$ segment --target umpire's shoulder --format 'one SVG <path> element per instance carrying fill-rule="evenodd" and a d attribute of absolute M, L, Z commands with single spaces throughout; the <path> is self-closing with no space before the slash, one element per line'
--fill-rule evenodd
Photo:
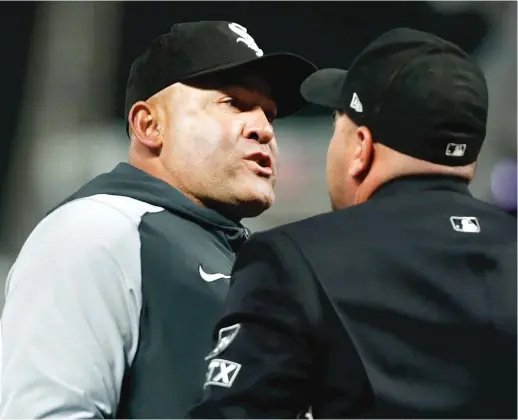
<path fill-rule="evenodd" d="M 337 227 L 349 230 L 353 235 L 355 230 L 355 222 L 361 214 L 358 213 L 356 208 L 352 208 L 344 209 L 339 211 L 323 213 L 283 225 L 257 233 L 253 234 L 250 239 L 260 240 L 262 242 L 276 243 L 280 241 L 285 241 L 288 237 L 290 242 L 300 244 L 301 242 L 306 243 L 310 243 L 316 240 L 320 244 L 323 237 L 331 241 L 337 231 Z"/>
<path fill-rule="evenodd" d="M 246 250 L 246 255 L 256 255 L 264 253 L 268 250 L 276 255 L 277 258 L 285 264 L 294 265 L 302 265 L 304 250 L 315 246 L 319 247 L 324 243 L 331 246 L 337 241 L 341 240 L 344 234 L 338 232 L 349 231 L 353 237 L 357 229 L 354 228 L 356 216 L 356 211 L 349 211 L 353 209 L 346 209 L 336 212 L 330 212 L 321 214 L 252 234 L 240 253 Z M 349 213 L 354 213 L 351 218 L 348 217 Z"/>

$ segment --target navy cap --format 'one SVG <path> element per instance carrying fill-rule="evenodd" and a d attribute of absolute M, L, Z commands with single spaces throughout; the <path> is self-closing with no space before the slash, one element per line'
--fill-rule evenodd
<path fill-rule="evenodd" d="M 126 90 L 125 113 L 127 119 L 131 107 L 139 100 L 146 100 L 158 92 L 177 82 L 186 82 L 200 76 L 245 67 L 264 78 L 271 89 L 273 98 L 277 105 L 278 117 L 288 116 L 305 106 L 306 102 L 299 91 L 300 85 L 305 78 L 316 70 L 315 64 L 299 56 L 287 53 L 264 54 L 244 27 L 236 23 L 223 21 L 203 21 L 184 23 L 173 25 L 170 32 L 159 37 L 154 41 L 148 50 L 135 60 L 131 67 Z"/>
<path fill-rule="evenodd" d="M 402 153 L 427 161 L 448 166 L 463 166 L 476 161 L 485 137 L 488 108 L 488 92 L 486 80 L 481 70 L 459 46 L 428 33 L 406 28 L 398 28 L 385 33 L 368 45 L 354 60 L 348 71 L 337 69 L 322 69 L 310 75 L 301 85 L 301 92 L 308 102 L 345 112 L 357 125 L 365 125 L 371 130 L 374 140 Z"/>

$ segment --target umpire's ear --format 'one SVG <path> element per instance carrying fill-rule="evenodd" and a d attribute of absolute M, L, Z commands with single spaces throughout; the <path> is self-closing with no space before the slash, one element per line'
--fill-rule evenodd
<path fill-rule="evenodd" d="M 371 165 L 373 156 L 373 144 L 372 135 L 370 129 L 365 126 L 358 126 L 354 132 L 356 147 L 353 158 L 353 161 L 349 171 L 350 175 L 354 177 L 358 177 L 366 175 Z"/>
<path fill-rule="evenodd" d="M 134 104 L 130 110 L 128 115 L 129 129 L 135 139 L 146 146 L 153 149 L 159 149 L 162 145 L 163 141 L 162 134 L 160 129 L 156 107 L 154 105 L 144 101 L 139 101 Z"/>

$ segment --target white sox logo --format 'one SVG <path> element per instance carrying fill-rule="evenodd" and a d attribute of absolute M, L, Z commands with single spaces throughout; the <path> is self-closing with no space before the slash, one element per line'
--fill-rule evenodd
<path fill-rule="evenodd" d="M 236 23 L 229 23 L 228 28 L 238 35 L 237 42 L 241 42 L 245 43 L 248 47 L 254 51 L 258 57 L 263 56 L 263 52 L 258 46 L 255 41 L 247 32 L 246 28 Z"/>

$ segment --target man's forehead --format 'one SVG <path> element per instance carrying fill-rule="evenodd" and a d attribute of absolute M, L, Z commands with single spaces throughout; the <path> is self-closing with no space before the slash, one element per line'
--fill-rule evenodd
<path fill-rule="evenodd" d="M 193 80 L 193 84 L 203 88 L 213 90 L 239 88 L 258 92 L 271 99 L 271 89 L 267 81 L 264 76 L 252 72 L 244 71 L 237 71 L 223 71 L 198 78 Z"/>

